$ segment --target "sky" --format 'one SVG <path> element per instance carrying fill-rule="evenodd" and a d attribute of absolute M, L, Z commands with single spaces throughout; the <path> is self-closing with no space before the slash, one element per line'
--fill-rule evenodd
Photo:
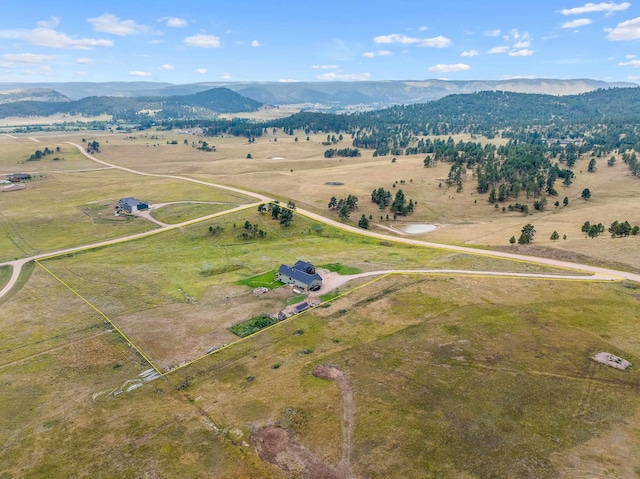
<path fill-rule="evenodd" d="M 307 0 L 180 0 L 109 0 L 68 1 L 52 0 L 3 0 L 0 21 L 0 82 L 151 81 L 178 84 L 203 82 L 256 81 L 272 82 L 452 79 L 456 80 L 500 80 L 514 78 L 587 78 L 599 80 L 640 82 L 640 2 L 586 2 L 578 0 L 440 0 L 328 0 L 311 2 Z"/>

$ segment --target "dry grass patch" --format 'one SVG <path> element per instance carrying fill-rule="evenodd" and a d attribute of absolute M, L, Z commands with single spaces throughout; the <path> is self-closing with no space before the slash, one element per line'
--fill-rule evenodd
<path fill-rule="evenodd" d="M 345 371 L 354 390 L 357 411 L 354 464 L 358 476 L 441 477 L 505 477 L 516 471 L 518 476 L 555 477 L 564 456 L 581 462 L 577 470 L 587 470 L 590 459 L 569 451 L 611 428 L 628 427 L 623 424 L 640 406 L 634 392 L 640 384 L 639 372 L 622 372 L 602 367 L 589 359 L 594 350 L 612 349 L 635 363 L 640 357 L 640 344 L 630 344 L 628 328 L 636 327 L 637 299 L 623 285 L 575 284 L 487 279 L 405 279 L 393 281 L 387 278 L 334 302 L 329 308 L 316 310 L 235 345 L 179 372 L 174 377 L 190 377 L 187 395 L 201 398 L 202 406 L 223 423 L 249 433 L 258 425 L 278 422 L 283 409 L 326 410 L 328 397 L 334 401 L 332 413 L 313 416 L 298 436 L 304 446 L 335 463 L 335 447 L 340 441 L 339 427 L 323 428 L 328 419 L 335 424 L 342 416 L 334 390 L 321 383 L 311 397 L 309 373 L 313 365 L 330 363 Z M 617 471 L 624 472 L 624 451 L 640 447 L 633 428 L 625 448 L 607 448 L 607 464 L 618 464 Z M 282 365 L 276 371 L 268 366 L 276 361 Z M 334 453 L 326 452 L 326 444 L 333 444 Z M 313 350 L 310 354 L 299 354 L 303 348 Z"/>

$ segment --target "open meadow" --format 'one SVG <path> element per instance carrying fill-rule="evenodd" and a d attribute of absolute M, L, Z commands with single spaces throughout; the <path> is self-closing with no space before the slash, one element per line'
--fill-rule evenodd
<path fill-rule="evenodd" d="M 167 132 L 147 132 L 130 135 L 94 136 L 104 147 L 98 157 L 114 163 L 147 172 L 184 175 L 271 195 L 285 201 L 292 200 L 301 207 L 337 218 L 337 213 L 327 210 L 330 197 L 343 198 L 352 193 L 359 198 L 358 209 L 350 219 L 356 223 L 362 213 L 371 218 L 372 228 L 385 232 L 413 223 L 436 224 L 438 229 L 421 237 L 440 242 L 501 249 L 509 246 L 509 237 L 518 235 L 525 224 L 532 223 L 536 230 L 534 243 L 543 255 L 571 258 L 588 258 L 600 264 L 627 265 L 640 270 L 640 236 L 612 239 L 605 235 L 595 239 L 588 238 L 580 231 L 584 222 L 601 223 L 607 227 L 615 220 L 640 224 L 640 198 L 637 194 L 638 180 L 619 159 L 611 168 L 602 157 L 598 159 L 596 173 L 586 172 L 590 156 L 581 157 L 574 168 L 576 176 L 571 187 L 558 187 L 559 208 L 549 202 L 544 212 L 534 211 L 532 197 L 527 201 L 523 194 L 517 201 L 530 203 L 529 215 L 502 210 L 489 203 L 486 195 L 478 195 L 472 171 L 468 170 L 462 191 L 447 187 L 445 181 L 451 165 L 442 163 L 430 168 L 423 167 L 424 155 L 398 156 L 394 163 L 391 156 L 373 157 L 371 150 L 361 150 L 361 158 L 324 158 L 326 136 L 321 134 L 306 136 L 303 131 L 287 136 L 280 130 L 275 134 L 266 134 L 251 144 L 244 138 L 226 136 L 210 138 Z M 412 214 L 394 220 L 388 209 L 382 211 L 370 200 L 371 192 L 380 186 L 394 193 L 399 188 L 417 204 Z M 200 140 L 216 147 L 216 152 L 205 152 L 196 148 Z M 484 139 L 456 134 L 455 140 L 488 142 Z M 580 197 L 583 188 L 590 188 L 593 196 L 587 202 Z M 351 146 L 347 137 L 332 148 Z M 561 239 L 553 242 L 550 238 L 555 230 Z M 565 195 L 570 205 L 562 206 Z M 504 139 L 495 139 L 496 144 L 504 143 Z M 343 182 L 338 186 L 326 183 Z"/>
<path fill-rule="evenodd" d="M 560 274 L 567 270 L 489 257 L 401 244 L 344 231 L 295 212 L 288 228 L 252 207 L 126 242 L 46 258 L 25 267 L 17 287 L 0 301 L 0 478 L 90 477 L 407 478 L 636 477 L 640 472 L 640 390 L 639 285 L 628 281 L 613 283 L 485 277 L 468 274 L 391 274 L 357 278 L 322 296 L 324 303 L 241 339 L 229 328 L 259 315 L 275 314 L 303 299 L 286 286 L 273 288 L 273 270 L 302 258 L 344 274 L 426 268 Z M 640 237 L 586 239 L 579 229 L 584 221 L 607 224 L 616 219 L 640 224 L 638 182 L 620 162 L 587 174 L 585 157 L 578 160 L 574 185 L 559 192 L 570 204 L 525 216 L 495 208 L 476 192 L 470 170 L 461 193 L 445 186 L 449 164 L 424 169 L 421 156 L 375 157 L 367 150 L 358 158 L 324 159 L 326 135 L 266 135 L 250 144 L 242 138 L 206 138 L 163 130 L 121 134 L 51 135 L 36 142 L 22 135 L 0 137 L 0 173 L 32 172 L 26 190 L 0 194 L 0 262 L 159 228 L 143 218 L 114 217 L 116 199 L 129 195 L 163 206 L 150 212 L 156 221 L 173 225 L 256 201 L 243 195 L 174 178 L 143 176 L 98 164 L 80 155 L 68 142 L 99 141 L 101 160 L 147 173 L 182 176 L 263 193 L 335 219 L 339 216 L 326 208 L 330 197 L 359 196 L 358 208 L 348 221 L 355 225 L 362 214 L 371 218 L 371 230 L 393 234 L 408 223 L 435 223 L 440 229 L 413 238 L 522 252 L 639 270 Z M 372 189 L 402 189 L 417 204 L 413 215 L 395 220 L 369 200 Z M 621 356 L 634 366 L 624 371 L 598 364 L 590 358 L 602 350 Z M 66 160 L 20 161 L 44 145 L 59 147 Z M 508 240 L 530 222 L 537 230 L 532 246 L 510 246 Z M 0 266 L 0 289 L 9 279 L 12 269 Z M 588 202 L 579 197 L 585 186 L 594 193 Z M 215 146 L 216 151 L 201 151 L 201 140 Z M 265 294 L 255 294 L 254 285 L 268 284 Z M 568 239 L 549 240 L 554 230 Z"/>

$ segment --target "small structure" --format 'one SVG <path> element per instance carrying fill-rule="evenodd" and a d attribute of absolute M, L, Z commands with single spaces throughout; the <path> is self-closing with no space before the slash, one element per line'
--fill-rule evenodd
<path fill-rule="evenodd" d="M 625 370 L 632 365 L 630 362 L 620 357 L 607 352 L 601 352 L 596 354 L 592 357 L 595 361 L 617 369 Z"/>
<path fill-rule="evenodd" d="M 304 302 L 294 307 L 297 315 L 309 309 L 309 304 L 306 302 Z"/>
<path fill-rule="evenodd" d="M 316 291 L 320 289 L 322 285 L 322 277 L 316 272 L 315 268 L 311 263 L 303 261 L 297 261 L 294 266 L 281 265 L 276 274 L 275 279 L 280 282 L 292 285 L 303 290 Z"/>
<path fill-rule="evenodd" d="M 149 209 L 149 205 L 133 197 L 127 197 L 125 198 L 121 198 L 118 202 L 116 209 L 120 211 L 123 211 L 127 213 L 132 213 L 138 211 Z"/>
<path fill-rule="evenodd" d="M 13 173 L 15 174 L 11 174 L 7 175 L 7 180 L 8 180 L 15 183 L 32 179 L 31 175 L 22 173 Z"/>

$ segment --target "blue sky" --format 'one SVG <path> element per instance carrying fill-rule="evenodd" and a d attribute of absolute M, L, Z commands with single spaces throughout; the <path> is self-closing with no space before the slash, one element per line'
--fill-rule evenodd
<path fill-rule="evenodd" d="M 177 83 L 216 81 L 283 81 L 418 80 L 438 77 L 453 80 L 482 80 L 516 78 L 588 78 L 611 81 L 640 81 L 640 3 L 614 1 L 588 3 L 570 0 L 416 1 L 341 0 L 310 1 L 262 0 L 103 1 L 5 0 L 0 19 L 0 81 L 41 82 L 68 81 L 155 81 Z"/>

